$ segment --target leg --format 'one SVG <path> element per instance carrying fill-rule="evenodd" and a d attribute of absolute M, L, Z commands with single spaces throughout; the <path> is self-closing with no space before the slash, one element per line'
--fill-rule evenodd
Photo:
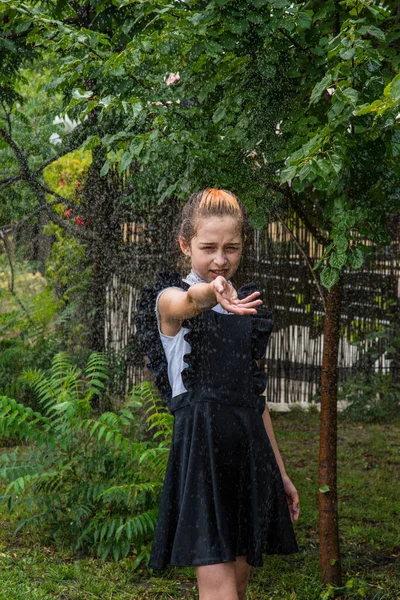
<path fill-rule="evenodd" d="M 234 562 L 235 570 L 236 581 L 238 596 L 238 600 L 246 600 L 246 592 L 249 576 L 251 571 L 251 567 L 246 561 L 246 556 L 237 556 L 235 564 Z"/>
<path fill-rule="evenodd" d="M 199 591 L 199 600 L 239 600 L 236 584 L 235 565 L 233 561 L 211 565 L 200 566 L 196 567 L 196 573 Z"/>

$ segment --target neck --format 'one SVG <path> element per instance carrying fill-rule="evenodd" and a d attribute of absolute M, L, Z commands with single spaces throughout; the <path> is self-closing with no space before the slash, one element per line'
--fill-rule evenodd
<path fill-rule="evenodd" d="M 192 269 L 188 275 L 187 274 L 186 280 L 188 280 L 190 284 L 191 283 L 197 283 L 202 282 L 206 283 L 208 282 L 196 274 Z"/>
<path fill-rule="evenodd" d="M 199 276 L 192 270 L 191 270 L 184 280 L 185 281 L 191 285 L 197 283 L 203 282 L 204 283 L 210 283 L 205 280 Z M 233 283 L 229 280 L 227 280 L 230 285 Z"/>

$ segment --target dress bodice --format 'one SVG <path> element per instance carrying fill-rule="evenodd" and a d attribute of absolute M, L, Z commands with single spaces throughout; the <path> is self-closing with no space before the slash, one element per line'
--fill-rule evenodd
<path fill-rule="evenodd" d="M 263 357 L 272 328 L 271 313 L 262 306 L 257 308 L 257 315 L 224 314 L 213 310 L 205 311 L 194 317 L 183 321 L 182 325 L 186 330 L 184 337 L 190 345 L 191 351 L 183 356 L 187 366 L 181 373 L 186 392 L 173 397 L 168 377 L 168 365 L 160 337 L 154 306 L 159 291 L 167 287 L 180 287 L 187 291 L 189 284 L 181 280 L 179 273 L 160 272 L 154 285 L 145 287 L 138 305 L 138 313 L 136 319 L 137 332 L 144 352 L 150 360 L 147 365 L 155 377 L 157 387 L 172 412 L 194 401 L 213 401 L 243 405 L 247 405 L 252 402 L 260 404 L 260 395 L 265 389 L 267 376 L 263 368 L 258 367 L 256 360 Z M 257 290 L 256 284 L 251 282 L 238 289 L 238 297 L 243 298 Z M 261 400 L 265 405 L 265 400 L 262 396 Z"/>

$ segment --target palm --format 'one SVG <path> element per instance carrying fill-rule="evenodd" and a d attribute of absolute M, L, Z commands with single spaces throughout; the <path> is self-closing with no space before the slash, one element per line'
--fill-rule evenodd
<path fill-rule="evenodd" d="M 255 292 L 242 299 L 238 299 L 237 291 L 234 287 L 227 283 L 223 277 L 215 279 L 215 285 L 217 301 L 221 304 L 221 306 L 230 312 L 238 314 L 256 314 L 256 307 L 260 305 L 263 301 L 259 298 L 260 292 Z M 218 292 L 219 286 L 223 287 L 223 292 Z"/>

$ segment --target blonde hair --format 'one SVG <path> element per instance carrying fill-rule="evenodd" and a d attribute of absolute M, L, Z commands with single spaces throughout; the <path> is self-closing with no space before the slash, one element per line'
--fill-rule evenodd
<path fill-rule="evenodd" d="M 237 220 L 238 225 L 243 241 L 247 238 L 248 222 L 247 213 L 243 205 L 236 195 L 228 190 L 213 188 L 208 188 L 192 195 L 183 207 L 181 221 L 178 236 L 182 237 L 189 246 L 192 239 L 196 234 L 198 219 L 213 216 L 230 216 Z"/>

